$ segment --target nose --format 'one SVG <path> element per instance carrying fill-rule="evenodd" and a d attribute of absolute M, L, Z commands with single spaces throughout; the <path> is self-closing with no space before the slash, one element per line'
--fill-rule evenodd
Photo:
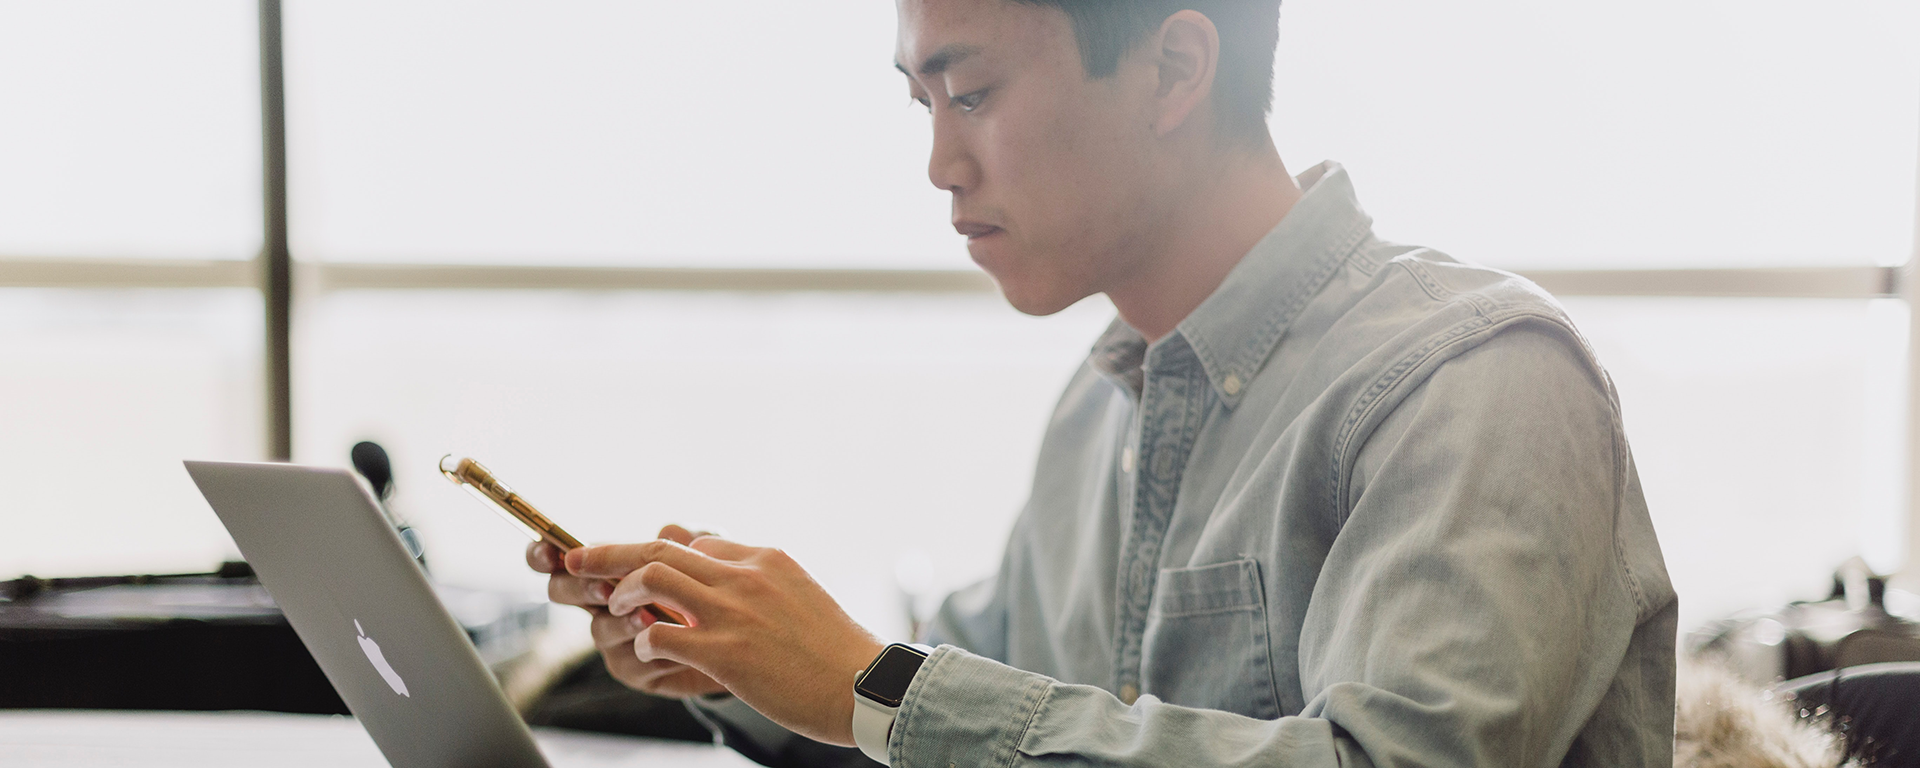
<path fill-rule="evenodd" d="M 956 195 L 978 185 L 979 169 L 967 143 L 962 126 L 956 124 L 960 118 L 954 111 L 936 108 L 933 120 L 933 139 L 928 169 L 929 179 L 935 187 Z"/>

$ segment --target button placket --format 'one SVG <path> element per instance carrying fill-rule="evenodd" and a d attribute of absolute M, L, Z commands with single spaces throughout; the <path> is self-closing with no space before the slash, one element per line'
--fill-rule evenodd
<path fill-rule="evenodd" d="M 1179 357 L 1148 367 L 1140 401 L 1133 453 L 1122 453 L 1123 464 L 1132 463 L 1128 486 L 1133 490 L 1127 531 L 1123 537 L 1116 605 L 1118 613 L 1115 689 L 1129 705 L 1139 694 L 1141 649 L 1159 555 L 1177 497 L 1185 462 L 1204 416 L 1212 391 L 1200 365 L 1188 349 L 1163 349 L 1158 357 L 1167 358 L 1174 352 L 1185 352 Z"/>

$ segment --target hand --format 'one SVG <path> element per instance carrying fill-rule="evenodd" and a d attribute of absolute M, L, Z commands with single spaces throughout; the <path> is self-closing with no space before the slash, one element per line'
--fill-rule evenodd
<path fill-rule="evenodd" d="M 867 666 L 885 645 L 852 620 L 805 570 L 779 549 L 752 547 L 706 535 L 685 543 L 668 538 L 639 544 L 599 546 L 573 550 L 565 556 L 566 571 L 580 578 L 617 578 L 620 582 L 605 604 L 612 617 L 632 616 L 644 604 L 661 603 L 689 617 L 691 627 L 647 621 L 633 637 L 632 650 L 640 660 L 678 662 L 700 671 L 774 721 L 802 735 L 827 743 L 852 746 L 853 676 Z"/>
<path fill-rule="evenodd" d="M 725 692 L 725 688 L 704 674 L 683 664 L 667 660 L 643 661 L 634 654 L 633 639 L 645 624 L 652 622 L 652 616 L 644 612 L 634 612 L 616 617 L 604 608 L 616 582 L 603 579 L 585 579 L 566 573 L 562 551 L 550 544 L 536 541 L 529 545 L 526 555 L 528 564 L 533 570 L 550 575 L 549 597 L 556 602 L 582 607 L 592 615 L 592 636 L 611 675 L 628 687 L 657 696 L 680 698 Z M 670 525 L 661 530 L 660 538 L 686 544 L 698 535 L 680 526 Z"/>

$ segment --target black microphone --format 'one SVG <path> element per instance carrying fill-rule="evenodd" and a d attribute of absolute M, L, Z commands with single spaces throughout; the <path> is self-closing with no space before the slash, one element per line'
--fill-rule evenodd
<path fill-rule="evenodd" d="M 383 501 L 391 497 L 393 490 L 393 477 L 390 460 L 385 450 L 378 444 L 371 441 L 361 441 L 352 446 L 350 453 L 351 462 L 356 471 L 364 477 L 372 487 L 378 499 Z"/>
<path fill-rule="evenodd" d="M 427 565 L 423 544 L 414 529 L 407 523 L 392 512 L 386 501 L 393 495 L 394 487 L 392 467 L 387 452 L 377 443 L 370 441 L 361 441 L 351 447 L 350 459 L 354 469 L 368 481 L 380 503 L 381 510 L 396 530 L 410 555 L 425 569 Z"/>

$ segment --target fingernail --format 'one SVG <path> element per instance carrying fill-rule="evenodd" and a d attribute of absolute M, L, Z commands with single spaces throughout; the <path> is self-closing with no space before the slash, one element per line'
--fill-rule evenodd
<path fill-rule="evenodd" d="M 584 566 L 585 554 L 584 548 L 577 548 L 567 552 L 564 557 L 566 567 L 569 572 L 576 572 Z"/>

